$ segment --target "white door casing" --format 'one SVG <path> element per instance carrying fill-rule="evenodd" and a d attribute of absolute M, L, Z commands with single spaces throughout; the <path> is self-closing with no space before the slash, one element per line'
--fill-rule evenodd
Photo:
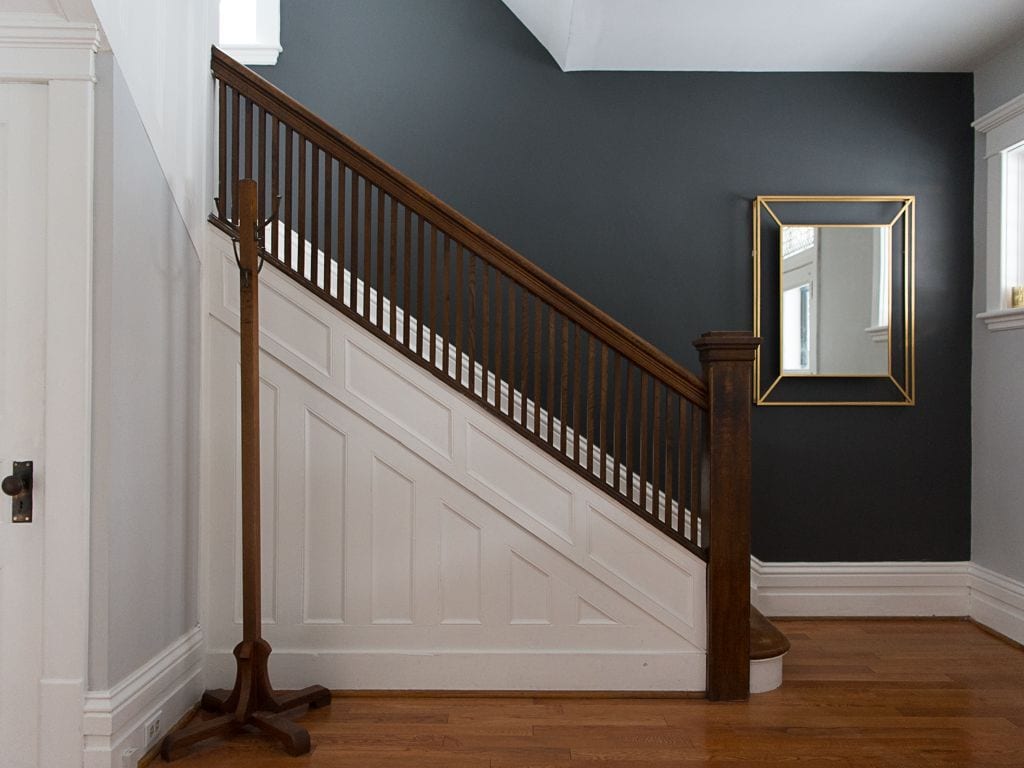
<path fill-rule="evenodd" d="M 0 18 L 0 128 L 4 167 L 0 205 L 0 303 L 0 336 L 3 340 L 3 361 L 0 368 L 0 471 L 9 474 L 11 459 L 34 461 L 34 522 L 10 524 L 10 501 L 4 496 L 0 505 L 0 678 L 0 755 L 4 766 L 60 768 L 82 765 L 82 709 L 87 674 L 92 252 L 94 61 L 100 38 L 95 24 L 71 23 L 62 18 L 1 13 Z"/>

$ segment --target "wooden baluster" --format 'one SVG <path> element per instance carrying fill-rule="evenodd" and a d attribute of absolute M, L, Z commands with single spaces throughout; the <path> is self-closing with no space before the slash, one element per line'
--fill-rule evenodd
<path fill-rule="evenodd" d="M 375 263 L 376 269 L 376 294 L 377 300 L 375 317 L 371 320 L 377 325 L 377 330 L 383 332 L 384 303 L 385 299 L 384 288 L 384 270 L 385 214 L 386 198 L 383 188 L 376 187 L 376 218 L 377 222 L 376 235 Z"/>
<path fill-rule="evenodd" d="M 529 296 L 527 290 L 523 289 L 520 292 L 520 310 L 522 326 L 522 342 L 519 346 L 519 360 L 516 367 L 519 371 L 520 411 L 520 424 L 524 430 L 528 429 L 527 419 L 528 407 L 528 399 L 527 395 L 529 355 L 529 331 L 530 327 L 529 308 Z"/>
<path fill-rule="evenodd" d="M 455 380 L 458 386 L 462 388 L 463 360 L 463 245 L 457 241 L 455 259 L 455 294 L 456 298 L 455 315 L 455 353 L 456 357 Z"/>
<path fill-rule="evenodd" d="M 509 280 L 508 313 L 509 318 L 508 329 L 508 374 L 507 378 L 508 398 L 508 416 L 515 422 L 515 385 L 517 370 L 516 343 L 517 306 L 515 288 L 515 283 Z"/>
<path fill-rule="evenodd" d="M 310 279 L 314 285 L 319 285 L 320 259 L 319 255 L 320 247 L 319 219 L 320 199 L 319 183 L 320 179 L 320 148 L 315 144 L 311 144 L 311 222 Z"/>
<path fill-rule="evenodd" d="M 640 493 L 639 503 L 642 511 L 647 512 L 647 489 L 649 476 L 648 457 L 648 447 L 649 437 L 647 420 L 648 420 L 648 377 L 644 371 L 640 369 L 640 424 L 638 433 L 640 456 L 640 471 L 639 475 Z"/>
<path fill-rule="evenodd" d="M 438 312 L 437 267 L 437 231 L 431 226 L 429 240 L 430 266 L 429 270 L 430 280 L 430 317 L 429 324 L 430 328 L 429 343 L 427 354 L 427 360 L 433 366 L 436 361 L 436 347 Z"/>
<path fill-rule="evenodd" d="M 354 168 L 349 171 L 351 182 L 350 204 L 351 208 L 350 215 L 350 247 L 351 251 L 349 269 L 349 309 L 354 314 L 358 314 L 357 306 L 358 288 L 357 284 L 359 271 L 358 267 L 359 259 L 359 206 L 360 192 L 359 177 Z"/>
<path fill-rule="evenodd" d="M 634 478 L 635 474 L 633 467 L 633 435 L 632 422 L 635 404 L 633 397 L 633 384 L 632 363 L 626 358 L 625 367 L 625 420 L 623 436 L 625 445 L 626 485 L 626 491 L 629 501 L 633 503 Z"/>
<path fill-rule="evenodd" d="M 542 319 L 543 303 L 539 297 L 534 295 L 535 311 L 535 325 L 533 343 L 534 354 L 533 365 L 533 394 L 534 406 L 533 433 L 537 438 L 541 438 L 541 375 L 543 344 L 543 323 Z"/>
<path fill-rule="evenodd" d="M 560 442 L 560 451 L 563 455 L 567 455 L 568 445 L 568 408 L 569 386 L 569 319 L 563 316 L 562 320 L 561 375 L 560 408 L 561 427 Z"/>
<path fill-rule="evenodd" d="M 373 239 L 372 235 L 373 193 L 373 186 L 367 177 L 363 185 L 363 235 L 362 239 L 363 243 L 362 288 L 362 309 L 361 314 L 368 322 L 372 319 L 370 290 L 372 281 L 372 261 Z"/>
<path fill-rule="evenodd" d="M 581 428 L 583 421 L 582 416 L 581 391 L 582 367 L 581 338 L 582 333 L 581 329 L 578 325 L 574 327 L 573 353 L 572 412 L 573 437 L 572 444 L 572 463 L 577 466 L 580 460 Z"/>
<path fill-rule="evenodd" d="M 451 290 L 452 286 L 450 256 L 450 239 L 448 234 L 444 233 L 442 240 L 443 245 L 442 262 L 442 276 L 441 281 L 444 294 L 443 301 L 443 336 L 442 369 L 446 378 L 450 376 L 450 356 L 452 335 L 451 318 Z"/>
<path fill-rule="evenodd" d="M 398 201 L 389 197 L 390 213 L 390 235 L 388 269 L 390 296 L 390 315 L 388 329 L 389 336 L 397 342 L 398 336 L 396 327 L 397 321 L 397 307 L 398 303 L 397 282 L 398 265 L 397 261 L 398 241 Z"/>
<path fill-rule="evenodd" d="M 404 216 L 403 243 L 403 337 L 403 343 L 408 349 L 412 349 L 410 336 L 412 307 L 411 272 L 412 213 L 410 208 L 405 207 Z"/>
<path fill-rule="evenodd" d="M 345 283 L 346 265 L 346 215 L 347 211 L 346 194 L 347 183 L 346 178 L 346 169 L 344 164 L 339 158 L 338 163 L 337 186 L 337 203 L 336 207 L 337 223 L 337 229 L 336 296 L 342 306 L 346 299 Z"/>
<path fill-rule="evenodd" d="M 232 113 L 231 174 L 229 181 L 229 193 L 231 197 L 231 221 L 237 224 L 239 220 L 237 194 L 235 190 L 236 183 L 240 176 L 240 130 L 241 94 L 236 90 L 232 90 Z"/>
<path fill-rule="evenodd" d="M 555 352 L 556 346 L 556 314 L 554 308 L 550 304 L 547 308 L 548 345 L 547 394 L 547 430 L 546 443 L 555 448 L 554 423 L 556 410 L 555 405 L 555 391 L 554 387 L 556 372 Z"/>
<path fill-rule="evenodd" d="M 476 394 L 476 365 L 477 355 L 476 340 L 477 336 L 476 329 L 476 255 L 469 251 L 468 258 L 468 356 L 468 384 L 471 394 Z"/>
<path fill-rule="evenodd" d="M 292 236 L 295 228 L 293 217 L 293 145 L 294 131 L 286 124 L 285 129 L 285 167 L 284 190 L 284 260 L 289 269 L 294 269 L 293 259 Z"/>
<path fill-rule="evenodd" d="M 482 373 L 483 379 L 481 393 L 485 402 L 489 402 L 489 386 L 491 366 L 489 351 L 489 341 L 491 332 L 490 315 L 490 267 L 485 260 L 483 263 L 482 288 Z"/>
<path fill-rule="evenodd" d="M 266 211 L 267 185 L 267 171 L 266 152 L 267 148 L 266 131 L 267 113 L 262 109 L 258 109 L 259 120 L 257 126 L 259 162 L 258 167 L 258 215 L 259 239 L 262 243 L 265 239 L 265 228 L 264 223 L 267 217 Z"/>
<path fill-rule="evenodd" d="M 710 466 L 710 513 L 708 521 L 708 627 L 707 686 L 708 698 L 714 700 L 746 699 L 749 695 L 750 609 L 751 407 L 752 367 L 758 340 L 747 332 L 705 334 L 696 341 L 708 388 L 708 450 Z"/>
<path fill-rule="evenodd" d="M 620 381 L 622 364 L 620 355 L 617 351 L 613 351 L 613 368 L 612 397 L 613 408 L 612 427 L 612 440 L 613 470 L 612 484 L 615 490 L 620 493 L 625 493 L 620 487 L 620 473 L 619 468 L 623 465 L 624 457 L 624 445 L 620 442 L 622 418 L 622 403 Z"/>
<path fill-rule="evenodd" d="M 271 157 L 271 192 L 272 196 L 271 209 L 275 214 L 272 221 L 270 250 L 276 260 L 281 259 L 281 249 L 279 244 L 280 230 L 279 218 L 280 213 L 276 206 L 279 194 L 280 184 L 280 134 L 281 126 L 279 120 L 275 115 L 272 119 Z"/>
<path fill-rule="evenodd" d="M 246 98 L 245 103 L 245 157 L 244 166 L 246 179 L 253 179 L 253 165 L 254 149 L 253 144 L 254 128 L 253 124 L 254 120 L 254 103 Z"/>
<path fill-rule="evenodd" d="M 227 129 L 229 118 L 227 100 L 228 86 L 222 81 L 218 81 L 218 196 L 217 200 L 218 216 L 223 220 L 228 219 L 228 199 L 227 156 L 228 152 Z"/>
<path fill-rule="evenodd" d="M 689 477 L 690 521 L 690 540 L 694 543 L 700 545 L 698 525 L 700 517 L 700 471 L 701 449 L 700 421 L 697 417 L 696 409 L 691 406 L 690 433 L 690 443 L 689 447 L 690 457 Z"/>
<path fill-rule="evenodd" d="M 415 350 L 418 356 L 422 358 L 423 348 L 423 336 L 426 317 L 425 292 L 425 223 L 423 217 L 418 215 L 417 260 L 417 297 L 416 310 L 417 326 Z"/>
<path fill-rule="evenodd" d="M 606 456 L 608 437 L 607 431 L 608 425 L 608 382 L 607 378 L 608 358 L 608 346 L 602 343 L 600 358 L 600 380 L 599 391 L 600 403 L 598 411 L 599 416 L 600 448 L 598 470 L 597 474 L 603 483 L 606 479 Z"/>
<path fill-rule="evenodd" d="M 333 169 L 334 159 L 330 154 L 324 153 L 324 203 L 323 207 L 325 219 L 324 224 L 324 289 L 332 296 L 338 296 L 336 290 L 331 291 L 331 279 L 332 273 L 336 275 L 337 271 L 333 266 L 335 262 L 333 251 L 333 235 L 334 231 L 333 220 L 334 213 L 333 200 Z"/>
<path fill-rule="evenodd" d="M 308 142 L 300 134 L 298 148 L 298 225 L 297 229 L 298 249 L 298 263 L 297 270 L 300 277 L 306 277 L 306 225 L 307 221 L 306 200 L 307 168 L 306 146 Z"/>
<path fill-rule="evenodd" d="M 591 476 L 594 470 L 593 463 L 595 435 L 594 423 L 595 415 L 595 367 L 596 345 L 592 335 L 587 335 L 587 374 L 586 379 L 587 383 L 586 396 L 586 431 L 587 447 L 585 459 L 586 473 Z"/>
<path fill-rule="evenodd" d="M 697 543 L 693 535 L 693 524 L 688 529 L 685 514 L 687 506 L 687 478 L 686 474 L 687 460 L 687 448 L 689 441 L 687 414 L 692 406 L 680 396 L 679 411 L 679 431 L 677 460 L 678 464 L 678 512 L 679 518 L 678 523 L 679 529 L 690 542 Z"/>
<path fill-rule="evenodd" d="M 659 483 L 659 469 L 661 465 L 660 418 L 660 386 L 656 380 L 652 380 L 653 399 L 651 441 L 650 476 L 652 507 L 652 513 L 655 518 L 660 518 Z"/>
<path fill-rule="evenodd" d="M 500 413 L 504 413 L 501 403 L 502 388 L 503 336 L 503 276 L 501 272 L 496 270 L 495 275 L 495 400 L 495 406 Z"/>
<path fill-rule="evenodd" d="M 665 440 L 664 463 L 665 491 L 665 515 L 666 523 L 674 530 L 680 530 L 680 528 L 672 525 L 673 477 L 674 468 L 671 433 L 675 422 L 672 417 L 672 403 L 679 399 L 666 386 L 665 415 Z"/>

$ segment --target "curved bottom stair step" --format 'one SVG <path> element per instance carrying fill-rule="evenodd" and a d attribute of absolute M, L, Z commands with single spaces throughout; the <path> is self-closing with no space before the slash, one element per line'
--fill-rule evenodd
<path fill-rule="evenodd" d="M 783 658 L 790 648 L 790 643 L 787 637 L 755 608 L 751 605 L 750 612 L 750 690 L 751 694 L 768 692 L 777 688 L 782 684 Z"/>

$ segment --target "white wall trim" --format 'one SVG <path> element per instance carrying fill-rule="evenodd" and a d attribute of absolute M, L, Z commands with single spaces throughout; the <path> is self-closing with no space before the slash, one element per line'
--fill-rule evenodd
<path fill-rule="evenodd" d="M 993 110 L 977 118 L 971 125 L 977 132 L 988 133 L 999 126 L 1019 116 L 1024 114 L 1024 94 L 1021 94 Z"/>
<path fill-rule="evenodd" d="M 768 563 L 751 557 L 751 597 L 753 604 L 767 616 L 784 617 L 918 617 L 927 616 L 968 617 L 1018 642 L 1024 642 L 1024 583 L 1005 577 L 972 562 L 792 563 Z"/>
<path fill-rule="evenodd" d="M 99 28 L 94 24 L 65 22 L 59 20 L 19 19 L 0 19 L 0 81 L 43 82 L 54 80 L 95 80 L 94 57 L 100 46 Z"/>
<path fill-rule="evenodd" d="M 973 620 L 1017 642 L 1024 643 L 1024 583 L 1008 578 L 976 564 L 971 563 L 969 571 L 970 606 L 970 615 Z"/>
<path fill-rule="evenodd" d="M 144 725 L 155 712 L 161 711 L 161 737 L 173 726 L 202 694 L 204 643 L 202 629 L 196 627 L 170 645 L 111 689 L 86 692 L 83 719 L 83 731 L 85 739 L 84 768 L 122 768 L 122 752 L 133 749 L 139 759 L 157 739 L 145 740 Z"/>
<path fill-rule="evenodd" d="M 219 46 L 222 51 L 242 64 L 261 66 L 276 65 L 282 49 L 280 45 L 268 44 L 227 44 Z"/>

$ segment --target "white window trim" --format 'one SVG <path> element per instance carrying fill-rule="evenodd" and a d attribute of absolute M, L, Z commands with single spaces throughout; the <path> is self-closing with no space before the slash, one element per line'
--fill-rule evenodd
<path fill-rule="evenodd" d="M 1006 239 L 1006 226 L 1004 186 L 1007 170 L 1006 151 L 1024 142 L 1024 94 L 1021 95 L 974 121 L 971 125 L 985 137 L 987 209 L 986 214 L 986 311 L 977 315 L 991 331 L 997 331 L 1024 328 L 1024 308 L 1008 308 L 1008 290 L 1007 269 L 1011 267 L 1016 274 L 1018 265 L 1008 265 L 1004 256 L 1004 246 Z M 1024 281 L 1024 275 L 1015 274 L 1014 279 L 1018 282 Z"/>
<path fill-rule="evenodd" d="M 250 24 L 234 28 L 229 19 L 225 22 L 224 13 L 224 0 L 221 0 L 220 29 L 218 37 L 218 47 L 230 56 L 245 65 L 276 65 L 282 48 L 280 44 L 280 0 L 248 0 Z"/>

